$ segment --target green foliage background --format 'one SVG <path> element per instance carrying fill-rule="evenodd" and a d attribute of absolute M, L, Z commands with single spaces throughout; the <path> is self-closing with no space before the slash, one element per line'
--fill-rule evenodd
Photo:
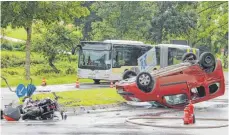
<path fill-rule="evenodd" d="M 26 4 L 31 4 L 27 2 L 13 2 L 10 6 L 14 7 L 14 15 L 7 14 L 13 12 L 9 9 L 2 8 L 2 17 L 1 35 L 27 40 L 26 32 L 27 22 L 32 22 L 31 56 L 31 77 L 35 79 L 35 84 L 40 84 L 42 76 L 48 78 L 50 84 L 65 83 L 75 83 L 77 68 L 77 52 L 76 45 L 83 40 L 102 40 L 111 39 L 134 40 L 142 41 L 146 43 L 154 44 L 161 43 L 168 43 L 172 40 L 176 39 L 183 40 L 188 40 L 190 45 L 194 47 L 201 48 L 206 51 L 207 49 L 223 60 L 228 63 L 228 59 L 227 55 L 222 56 L 220 50 L 223 49 L 228 52 L 228 2 L 213 1 L 205 2 L 169 2 L 159 1 L 155 2 L 151 1 L 144 2 L 136 1 L 117 1 L 113 2 L 97 1 L 88 1 L 84 2 L 38 2 L 32 3 L 35 9 L 28 8 Z M 24 66 L 25 68 L 25 43 L 15 43 L 1 39 L 1 71 L 2 75 L 7 76 L 11 81 L 13 86 L 20 82 L 28 82 L 22 78 L 25 76 Z M 32 14 L 32 16 L 18 12 L 22 10 Z M 56 12 L 46 12 L 40 9 L 45 9 L 49 11 L 54 8 Z M 3 82 L 0 86 L 6 86 Z M 14 20 L 20 20 L 19 22 Z M 27 8 L 22 8 L 23 6 Z M 66 13 L 71 12 L 71 14 Z M 87 82 L 88 80 L 83 80 Z"/>

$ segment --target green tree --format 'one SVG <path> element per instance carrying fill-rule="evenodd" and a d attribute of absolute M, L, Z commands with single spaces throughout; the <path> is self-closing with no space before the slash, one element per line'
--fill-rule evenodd
<path fill-rule="evenodd" d="M 93 37 L 93 40 L 115 39 L 132 40 L 137 40 L 146 41 L 149 37 L 150 20 L 154 12 L 155 6 L 154 2 L 130 2 L 124 1 L 126 2 L 122 2 L 118 1 L 120 2 L 96 2 L 92 4 L 91 9 L 96 12 L 96 15 L 101 18 L 102 18 L 101 21 L 92 22 L 92 27 L 93 29 L 91 33 L 91 37 Z"/>
<path fill-rule="evenodd" d="M 101 18 L 97 15 L 96 14 L 96 10 L 95 12 L 92 8 L 93 3 L 96 3 L 96 1 L 87 1 L 82 4 L 82 5 L 86 7 L 87 7 L 90 12 L 90 15 L 86 16 L 87 17 L 76 18 L 75 21 L 75 25 L 81 27 L 83 35 L 82 41 L 83 39 L 83 41 L 90 40 L 93 38 L 90 35 L 92 31 L 92 23 L 97 21 L 101 21 L 103 19 Z"/>
<path fill-rule="evenodd" d="M 156 2 L 156 11 L 153 17 L 152 17 L 150 33 L 151 33 L 152 41 L 156 42 L 157 43 L 161 43 L 162 41 L 166 41 L 172 38 L 176 38 L 181 36 L 188 35 L 190 31 L 191 30 L 196 27 L 197 23 L 197 15 L 193 9 L 194 8 L 196 3 L 194 2 L 167 2 L 159 1 L 161 2 Z"/>
<path fill-rule="evenodd" d="M 24 27 L 27 33 L 26 48 L 26 58 L 25 67 L 26 75 L 26 79 L 30 79 L 30 57 L 32 29 L 32 25 L 34 21 L 40 20 L 44 22 L 45 24 L 49 24 L 54 22 L 63 20 L 66 21 L 73 21 L 73 19 L 77 17 L 86 16 L 89 12 L 86 8 L 81 6 L 81 2 L 57 2 L 35 1 L 14 1 L 16 2 L 4 1 L 6 2 L 1 2 L 1 27 L 6 27 L 10 24 L 13 28 L 20 27 Z"/>
<path fill-rule="evenodd" d="M 189 36 L 187 38 L 191 41 L 193 46 L 196 47 L 206 46 L 207 47 L 214 53 L 218 53 L 220 52 L 220 48 L 225 48 L 226 50 L 228 43 L 228 2 L 220 2 L 214 1 L 216 2 L 210 1 L 212 2 L 198 2 L 198 9 L 197 7 L 196 11 L 198 14 L 198 22 L 196 28 L 191 31 Z"/>
<path fill-rule="evenodd" d="M 42 32 L 38 35 L 35 36 L 37 37 L 32 40 L 34 40 L 33 47 L 34 45 L 34 50 L 43 54 L 48 61 L 49 64 L 57 74 L 59 71 L 54 64 L 54 61 L 59 58 L 59 56 L 67 55 L 69 58 L 69 52 L 76 49 L 76 47 L 79 43 L 80 39 L 82 38 L 82 34 L 80 30 L 72 25 L 66 25 L 62 23 L 53 23 L 49 25 L 48 24 L 47 28 L 42 31 L 39 32 Z M 70 52 L 73 53 L 74 55 L 74 52 Z"/>

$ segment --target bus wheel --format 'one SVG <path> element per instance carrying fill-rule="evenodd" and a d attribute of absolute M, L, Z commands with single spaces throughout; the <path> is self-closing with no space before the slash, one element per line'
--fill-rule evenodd
<path fill-rule="evenodd" d="M 201 54 L 199 62 L 202 67 L 206 69 L 208 69 L 213 68 L 213 70 L 216 64 L 216 61 L 214 55 L 212 53 L 208 52 L 205 52 Z"/>
<path fill-rule="evenodd" d="M 94 80 L 94 84 L 100 84 L 100 80 L 98 79 L 92 79 Z"/>
<path fill-rule="evenodd" d="M 190 52 L 191 53 L 185 53 L 182 57 L 182 61 L 184 61 L 182 62 L 189 61 L 197 60 L 197 58 L 195 54 Z"/>
<path fill-rule="evenodd" d="M 130 70 L 126 70 L 124 73 L 122 78 L 124 79 L 122 80 L 128 79 L 132 77 L 137 76 L 137 75 L 134 71 Z"/>
<path fill-rule="evenodd" d="M 142 72 L 137 76 L 136 81 L 136 83 L 139 89 L 146 93 L 148 93 L 152 91 L 154 87 L 155 81 L 151 74 L 147 72 Z"/>

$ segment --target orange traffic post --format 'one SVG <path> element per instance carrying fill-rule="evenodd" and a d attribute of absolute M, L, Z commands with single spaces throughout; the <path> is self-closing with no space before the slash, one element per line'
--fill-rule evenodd
<path fill-rule="evenodd" d="M 76 88 L 79 88 L 80 87 L 79 80 L 77 77 L 76 82 Z"/>
<path fill-rule="evenodd" d="M 47 85 L 46 80 L 44 77 L 42 80 L 42 84 L 40 85 L 45 86 Z"/>
<path fill-rule="evenodd" d="M 195 119 L 194 110 L 194 104 L 193 106 L 191 99 L 188 105 L 188 106 L 190 113 L 190 122 L 191 124 L 195 123 Z"/>
<path fill-rule="evenodd" d="M 118 82 L 115 82 L 115 88 L 117 86 Z"/>
<path fill-rule="evenodd" d="M 190 114 L 189 109 L 190 108 L 186 107 L 184 109 L 184 119 L 183 117 L 184 124 L 189 124 L 190 120 L 189 122 Z"/>
<path fill-rule="evenodd" d="M 111 88 L 115 87 L 113 86 L 113 82 L 111 80 L 110 87 Z"/>

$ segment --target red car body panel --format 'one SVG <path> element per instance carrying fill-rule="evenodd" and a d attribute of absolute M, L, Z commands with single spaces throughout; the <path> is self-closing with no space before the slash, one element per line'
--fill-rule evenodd
<path fill-rule="evenodd" d="M 136 82 L 128 83 L 117 83 L 116 88 L 118 90 L 122 89 L 125 93 L 126 94 L 121 94 L 119 93 L 122 97 L 128 101 L 132 101 L 131 96 L 140 100 L 140 102 L 146 102 L 155 101 L 163 105 L 170 107 L 180 106 L 184 106 L 184 104 L 178 105 L 171 105 L 166 102 L 164 96 L 180 94 L 184 94 L 186 95 L 188 100 L 192 100 L 192 103 L 196 103 L 208 100 L 224 95 L 225 91 L 225 87 L 224 76 L 221 61 L 217 60 L 215 69 L 213 72 L 209 73 L 205 72 L 198 64 L 192 65 L 186 68 L 179 72 L 172 73 L 168 75 L 163 76 L 155 77 L 155 85 L 152 91 L 148 93 L 146 93 L 140 90 L 137 86 Z M 205 91 L 205 96 L 201 97 L 197 99 L 192 99 L 191 96 L 191 90 L 192 88 L 201 87 L 199 86 L 204 87 Z M 215 83 L 219 83 L 219 87 L 217 91 L 211 94 L 209 91 L 209 85 L 210 85 Z"/>

